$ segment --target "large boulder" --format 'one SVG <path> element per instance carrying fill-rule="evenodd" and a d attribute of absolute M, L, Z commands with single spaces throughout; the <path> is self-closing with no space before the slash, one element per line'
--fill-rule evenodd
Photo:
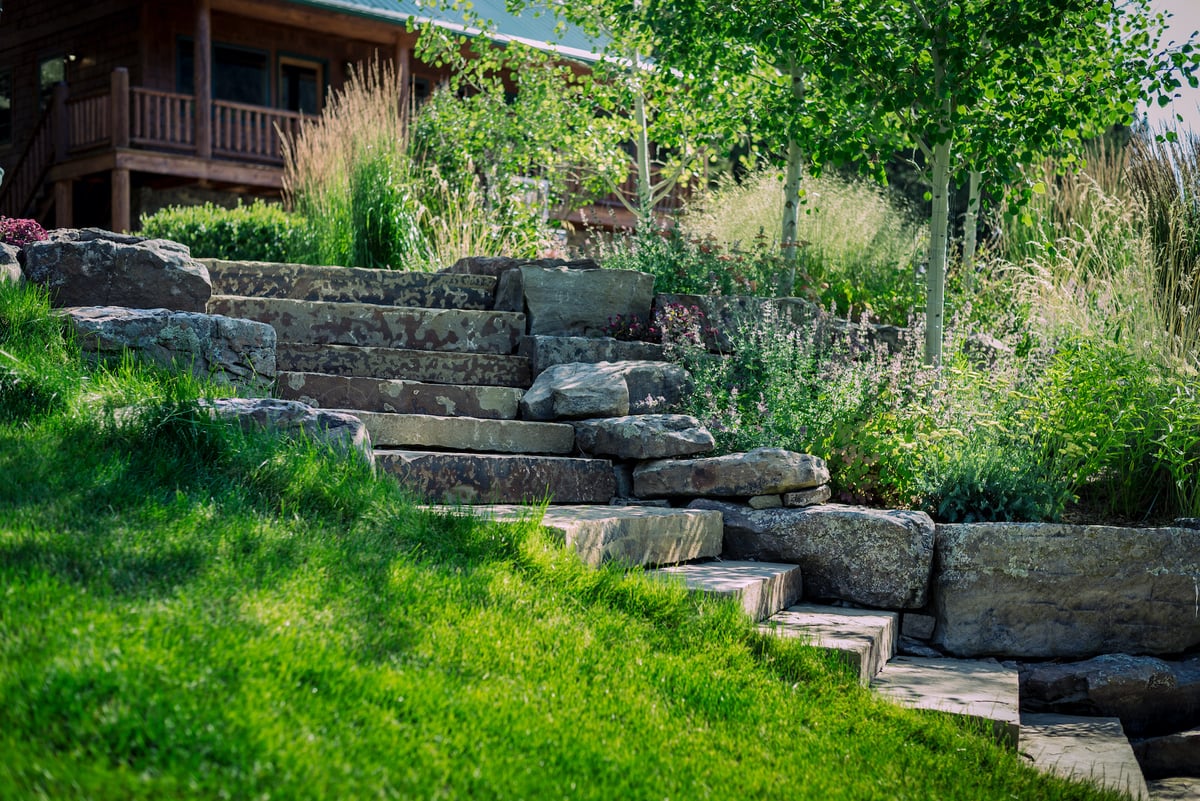
<path fill-rule="evenodd" d="M 575 444 L 586 454 L 608 456 L 627 459 L 656 459 L 692 455 L 710 450 L 715 446 L 714 437 L 694 417 L 674 414 L 648 414 L 580 421 L 573 424 L 575 429 Z"/>
<path fill-rule="evenodd" d="M 982 523 L 938 526 L 938 563 L 934 578 L 933 610 L 938 620 L 934 643 L 957 656 L 1002 655 L 1035 658 L 1084 658 L 1110 652 L 1165 655 L 1181 653 L 1200 643 L 1200 617 L 1196 614 L 1200 569 L 1200 532 L 1176 528 L 1131 529 L 1114 527 L 1047 524 Z"/>
<path fill-rule="evenodd" d="M 747 497 L 786 493 L 816 487 L 828 482 L 830 477 L 825 461 L 817 457 L 776 448 L 759 448 L 748 452 L 696 459 L 658 460 L 639 465 L 634 472 L 635 494 L 639 497 Z"/>
<path fill-rule="evenodd" d="M 1147 739 L 1132 744 L 1135 756 L 1146 779 L 1164 778 L 1178 776 L 1200 777 L 1200 728 Z M 1194 799 L 1198 796 L 1193 794 L 1185 797 Z M 1152 798 L 1157 800 L 1161 797 L 1153 794 Z"/>
<path fill-rule="evenodd" d="M 322 443 L 342 452 L 362 459 L 373 468 L 374 459 L 370 436 L 366 427 L 359 418 L 347 413 L 313 408 L 297 401 L 262 398 L 224 398 L 201 402 L 201 406 L 217 418 L 229 421 L 241 426 L 243 430 L 264 430 L 279 433 L 285 436 L 300 436 Z"/>
<path fill-rule="evenodd" d="M 517 354 L 530 360 L 530 371 L 535 378 L 550 367 L 561 364 L 580 362 L 589 363 L 624 361 L 664 361 L 662 345 L 647 342 L 618 340 L 611 337 L 565 337 L 538 335 L 523 337 L 519 344 Z"/>
<path fill-rule="evenodd" d="M 619 315 L 626 317 L 633 316 L 649 321 L 654 280 L 651 274 L 625 270 L 554 268 L 527 266 L 519 268 L 529 335 L 603 336 L 609 323 Z"/>
<path fill-rule="evenodd" d="M 739 504 L 702 499 L 689 504 L 688 508 L 718 510 L 725 516 L 724 558 L 800 564 L 804 577 L 805 598 L 826 601 L 844 601 L 863 606 L 890 609 L 919 609 L 926 604 L 929 579 L 932 566 L 935 528 L 931 519 L 922 512 L 881 510 L 837 505 L 755 510 Z"/>
<path fill-rule="evenodd" d="M 19 249 L 5 243 L 0 243 L 0 283 L 12 282 L 16 283 L 22 280 L 22 271 L 19 259 Z"/>
<path fill-rule="evenodd" d="M 1022 665 L 1020 671 L 1022 708 L 1029 711 L 1120 718 L 1127 733 L 1132 737 L 1160 735 L 1200 725 L 1200 658 L 1170 662 L 1153 657 L 1122 654 L 1107 654 L 1081 662 L 1061 663 L 1038 663 Z"/>
<path fill-rule="evenodd" d="M 276 375 L 276 335 L 274 329 L 265 323 L 194 312 L 176 312 L 163 309 L 132 309 L 110 306 L 67 308 L 62 313 L 73 325 L 83 352 L 102 357 L 130 351 L 151 363 L 188 370 L 197 377 L 260 391 L 270 386 Z"/>
<path fill-rule="evenodd" d="M 573 363 L 554 366 L 540 374 L 521 401 L 522 417 L 532 420 L 582 419 L 644 414 L 667 409 L 679 402 L 691 388 L 691 378 L 683 368 L 664 362 L 640 361 L 623 362 Z"/>
<path fill-rule="evenodd" d="M 104 305 L 204 312 L 212 292 L 207 267 L 192 258 L 187 247 L 174 242 L 123 235 L 97 229 L 60 229 L 50 233 L 48 239 L 25 246 L 25 277 L 31 281 L 48 287 L 55 305 L 62 307 Z"/>

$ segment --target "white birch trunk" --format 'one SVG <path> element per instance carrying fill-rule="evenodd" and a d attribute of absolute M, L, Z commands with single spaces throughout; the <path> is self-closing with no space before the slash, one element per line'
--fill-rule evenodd
<path fill-rule="evenodd" d="M 930 229 L 931 238 L 926 278 L 927 290 L 925 364 L 940 366 L 942 359 L 942 344 L 944 324 L 944 298 L 947 267 L 949 218 L 949 186 L 951 143 L 949 138 L 934 147 L 932 199 L 933 205 Z"/>
<path fill-rule="evenodd" d="M 974 277 L 975 261 L 978 243 L 977 234 L 981 192 L 981 172 L 977 170 L 972 170 L 969 176 L 967 209 L 964 218 L 964 231 L 962 260 L 963 278 L 967 290 L 973 290 L 975 283 Z"/>
<path fill-rule="evenodd" d="M 635 85 L 635 121 L 637 126 L 636 139 L 638 222 L 638 229 L 648 231 L 653 228 L 654 219 L 653 210 L 653 186 L 651 180 L 651 161 L 644 93 L 639 79 Z M 640 55 L 635 53 L 635 72 L 640 69 Z"/>
<path fill-rule="evenodd" d="M 799 197 L 803 163 L 803 154 L 799 145 L 794 138 L 788 137 L 787 168 L 784 190 L 784 201 L 780 242 L 786 269 L 780 281 L 780 295 L 787 297 L 793 295 L 800 251 L 798 228 L 800 208 Z M 798 101 L 803 100 L 803 73 L 793 60 L 789 67 L 793 97 Z"/>

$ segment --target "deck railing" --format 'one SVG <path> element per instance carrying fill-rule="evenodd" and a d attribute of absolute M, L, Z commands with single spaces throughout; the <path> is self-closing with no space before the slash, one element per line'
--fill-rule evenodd
<path fill-rule="evenodd" d="M 193 95 L 129 86 L 126 72 L 116 72 L 110 93 L 67 99 L 64 104 L 65 111 L 56 126 L 66 126 L 49 135 L 53 151 L 55 142 L 63 142 L 69 155 L 106 147 L 132 147 L 196 154 L 197 104 Z M 217 100 L 212 102 L 210 111 L 213 155 L 224 159 L 282 164 L 283 158 L 278 131 L 293 134 L 298 131 L 305 115 L 295 112 Z"/>
<path fill-rule="evenodd" d="M 300 113 L 217 100 L 213 102 L 213 153 L 228 157 L 282 163 L 283 159 L 279 131 L 293 135 L 299 128 L 304 116 Z"/>
<path fill-rule="evenodd" d="M 135 145 L 152 148 L 194 150 L 195 114 L 195 98 L 190 95 L 133 87 L 131 91 L 130 142 Z"/>
<path fill-rule="evenodd" d="M 21 158 L 0 184 L 0 214 L 13 217 L 24 217 L 30 212 L 46 174 L 54 163 L 55 147 L 53 124 L 54 108 L 46 108 L 36 126 L 32 139 Z"/>
<path fill-rule="evenodd" d="M 111 137 L 111 102 L 108 94 L 69 99 L 66 104 L 69 135 L 69 151 L 75 152 L 109 144 Z"/>

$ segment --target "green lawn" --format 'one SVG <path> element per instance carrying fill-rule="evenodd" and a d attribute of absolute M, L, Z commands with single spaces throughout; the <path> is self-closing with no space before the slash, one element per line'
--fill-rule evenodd
<path fill-rule="evenodd" d="M 205 388 L 133 367 L 87 371 L 28 292 L 0 285 L 0 799 L 253 798 L 1060 799 L 1115 798 L 1039 775 L 983 737 L 944 718 L 892 708 L 857 686 L 845 671 L 804 646 L 758 637 L 732 604 L 691 599 L 682 590 L 616 569 L 588 569 L 534 525 L 502 527 L 420 511 L 393 483 L 307 444 L 239 435 L 198 417 L 189 401 Z M 141 414 L 120 419 L 109 410 L 141 398 Z"/>

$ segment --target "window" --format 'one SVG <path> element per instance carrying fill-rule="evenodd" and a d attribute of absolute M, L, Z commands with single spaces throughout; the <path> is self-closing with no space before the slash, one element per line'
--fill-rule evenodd
<path fill-rule="evenodd" d="M 194 49 L 192 40 L 184 38 L 178 38 L 176 44 L 176 90 L 183 94 L 194 94 Z"/>
<path fill-rule="evenodd" d="M 322 64 L 314 61 L 282 56 L 279 63 L 279 104 L 282 109 L 316 115 L 320 112 L 324 85 Z"/>
<path fill-rule="evenodd" d="M 12 143 L 13 127 L 13 121 L 12 100 L 13 96 L 12 73 L 11 69 L 0 70 L 0 145 L 8 145 Z"/>
<path fill-rule="evenodd" d="M 212 99 L 264 106 L 269 105 L 268 59 L 265 52 L 214 43 L 212 63 Z M 194 42 L 190 39 L 180 38 L 177 42 L 176 69 L 176 83 L 179 93 L 194 94 Z"/>
<path fill-rule="evenodd" d="M 222 45 L 213 45 L 213 99 L 263 106 L 269 105 L 268 66 L 267 53 Z"/>
<path fill-rule="evenodd" d="M 59 55 L 46 58 L 39 61 L 38 71 L 39 79 L 39 108 L 43 109 L 47 107 L 53 96 L 54 88 L 57 84 L 66 80 L 66 65 L 67 61 L 64 56 Z"/>

